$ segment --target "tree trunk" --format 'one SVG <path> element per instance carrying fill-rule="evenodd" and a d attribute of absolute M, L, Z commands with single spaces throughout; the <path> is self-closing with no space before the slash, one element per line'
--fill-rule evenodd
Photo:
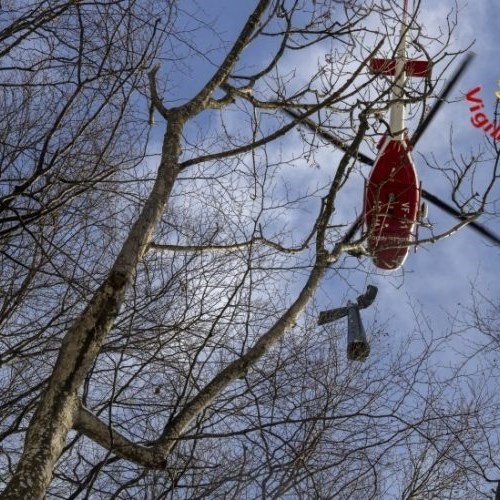
<path fill-rule="evenodd" d="M 178 156 L 180 149 L 180 140 L 183 123 L 173 112 L 164 139 L 162 157 L 153 189 L 122 247 L 109 274 L 81 315 L 77 318 L 63 340 L 55 366 L 37 409 L 31 420 L 24 444 L 24 451 L 17 468 L 2 497 L 6 499 L 34 499 L 43 498 L 51 481 L 53 468 L 60 455 L 68 432 L 72 428 L 78 406 L 77 392 L 93 363 L 118 314 L 126 292 L 133 280 L 138 262 L 146 251 L 153 231 L 165 207 L 178 172 Z"/>

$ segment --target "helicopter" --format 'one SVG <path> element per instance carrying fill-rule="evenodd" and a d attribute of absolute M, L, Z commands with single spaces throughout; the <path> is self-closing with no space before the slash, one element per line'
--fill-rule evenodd
<path fill-rule="evenodd" d="M 442 91 L 434 105 L 410 139 L 405 126 L 404 86 L 408 77 L 430 78 L 432 62 L 407 59 L 406 52 L 408 26 L 406 22 L 407 16 L 407 0 L 405 0 L 400 28 L 400 37 L 395 53 L 395 59 L 385 59 L 373 58 L 369 63 L 370 72 L 376 75 L 388 75 L 394 77 L 388 130 L 382 137 L 377 145 L 378 153 L 374 160 L 360 152 L 355 153 L 359 161 L 372 167 L 365 185 L 362 214 L 348 238 L 352 237 L 359 227 L 364 224 L 368 252 L 375 266 L 381 269 L 391 271 L 399 268 L 404 264 L 415 236 L 415 227 L 423 222 L 427 215 L 427 207 L 423 199 L 430 202 L 454 217 L 462 221 L 495 244 L 500 246 L 500 238 L 490 231 L 422 188 L 412 156 L 413 149 L 458 80 L 472 61 L 474 54 L 469 53 Z M 284 109 L 286 113 L 312 130 L 329 143 L 347 152 L 349 148 L 344 142 L 329 132 L 322 129 L 312 120 L 291 109 Z"/>

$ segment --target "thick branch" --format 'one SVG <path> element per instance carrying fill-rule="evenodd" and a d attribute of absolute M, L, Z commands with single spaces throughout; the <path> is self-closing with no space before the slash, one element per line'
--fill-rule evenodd
<path fill-rule="evenodd" d="M 158 71 L 160 67 L 159 65 L 155 65 L 148 74 L 149 85 L 151 102 L 150 119 L 150 124 L 153 124 L 154 119 L 153 117 L 154 109 L 157 109 L 164 119 L 168 120 L 169 116 L 169 112 L 167 108 L 163 105 L 161 98 L 160 98 L 157 90 L 156 77 Z"/>
<path fill-rule="evenodd" d="M 191 115 L 198 112 L 205 107 L 213 91 L 217 89 L 228 77 L 243 50 L 249 41 L 263 14 L 270 3 L 270 0 L 261 0 L 252 14 L 251 14 L 236 41 L 224 60 L 214 75 L 198 94 L 184 106 L 187 112 Z"/>
<path fill-rule="evenodd" d="M 117 432 L 100 420 L 84 407 L 80 406 L 77 413 L 74 425 L 74 429 L 90 438 L 104 448 L 115 453 L 118 456 L 136 463 L 144 467 L 154 469 L 160 469 L 164 468 L 164 461 L 155 448 L 146 446 L 132 442 L 122 435 Z"/>

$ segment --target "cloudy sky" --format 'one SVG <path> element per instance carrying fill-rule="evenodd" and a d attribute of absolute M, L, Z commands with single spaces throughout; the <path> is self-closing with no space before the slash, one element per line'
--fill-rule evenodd
<path fill-rule="evenodd" d="M 376 281 L 380 288 L 379 315 L 391 311 L 397 321 L 402 321 L 404 304 L 398 299 L 402 294 L 407 295 L 420 303 L 437 330 L 447 327 L 448 321 L 447 313 L 452 315 L 461 308 L 458 304 L 470 304 L 470 283 L 474 281 L 479 289 L 498 303 L 500 289 L 499 278 L 499 249 L 474 232 L 467 228 L 452 237 L 418 250 L 416 254 L 410 254 L 404 268 L 401 288 L 396 288 L 397 280 L 378 277 Z M 457 157 L 487 149 L 484 131 L 472 127 L 469 108 L 463 99 L 463 94 L 476 87 L 481 86 L 480 94 L 485 103 L 485 114 L 493 119 L 496 100 L 495 91 L 500 89 L 497 84 L 500 79 L 500 47 L 498 43 L 498 28 L 500 24 L 500 7 L 494 0 L 477 2 L 458 2 L 461 7 L 453 42 L 456 47 L 460 48 L 472 43 L 476 57 L 466 73 L 456 86 L 451 100 L 456 101 L 442 108 L 420 142 L 415 155 L 415 159 L 420 176 L 426 189 L 449 201 L 450 187 L 439 174 L 426 166 L 419 153 L 428 156 L 433 154 L 440 163 L 450 160 L 450 133 L 453 132 L 453 152 Z M 437 1 L 423 0 L 421 20 L 429 32 L 437 28 L 436 22 L 443 19 L 443 14 L 453 7 L 454 2 L 447 0 Z M 436 208 L 430 206 L 429 218 L 436 224 L 437 229 L 449 227 L 452 220 Z M 487 161 L 478 167 L 477 180 L 489 178 L 494 161 Z M 500 219 L 485 216 L 479 221 L 500 235 Z M 497 185 L 490 199 L 493 203 L 500 195 L 500 186 Z M 498 201 L 495 208 L 500 208 Z"/>
<path fill-rule="evenodd" d="M 380 272 L 367 261 L 362 264 L 362 272 L 353 273 L 350 281 L 357 284 L 359 292 L 366 283 L 376 284 L 379 288 L 377 307 L 364 313 L 368 324 L 376 314 L 378 324 L 388 321 L 389 335 L 399 335 L 403 331 L 411 331 L 415 323 L 412 307 L 429 319 L 429 326 L 438 334 L 449 328 L 450 317 L 461 314 L 463 306 L 471 303 L 471 283 L 497 304 L 500 290 L 499 249 L 472 230 L 466 228 L 451 237 L 411 252 L 402 270 L 394 272 Z M 500 76 L 500 47 L 498 43 L 498 27 L 500 23 L 500 7 L 492 0 L 477 2 L 459 2 L 458 24 L 452 39 L 452 48 L 461 49 L 473 43 L 474 60 L 453 91 L 450 104 L 443 106 L 414 151 L 414 158 L 423 188 L 450 202 L 450 185 L 442 175 L 426 165 L 426 159 L 446 166 L 453 154 L 458 159 L 483 152 L 485 161 L 477 167 L 474 181 L 478 187 L 490 179 L 494 163 L 491 159 L 492 148 L 486 144 L 487 134 L 471 125 L 469 107 L 464 100 L 464 94 L 477 86 L 481 86 L 480 96 L 485 102 L 484 114 L 493 119 Z M 439 32 L 439 26 L 456 3 L 450 0 L 422 0 L 419 21 L 430 34 Z M 451 228 L 455 221 L 436 207 L 429 205 L 429 217 L 436 233 Z M 485 215 L 478 221 L 500 235 L 500 219 Z M 342 281 L 338 280 L 325 288 L 325 300 L 330 295 L 335 302 Z M 491 194 L 491 212 L 500 209 L 500 186 L 497 185 Z M 459 64 L 458 59 L 445 73 L 442 84 Z M 345 294 L 355 298 L 355 293 L 346 289 Z M 353 186 L 353 193 L 359 190 L 359 186 Z M 421 238 L 429 234 L 422 232 Z"/>
<path fill-rule="evenodd" d="M 499 249 L 470 229 L 465 228 L 458 234 L 410 253 L 403 269 L 391 273 L 378 271 L 367 258 L 359 263 L 351 261 L 356 269 L 341 278 L 332 273 L 318 294 L 318 301 L 326 307 L 335 307 L 346 298 L 354 298 L 370 283 L 379 286 L 379 296 L 373 309 L 364 313 L 369 324 L 376 315 L 378 323 L 387 324 L 390 336 L 411 330 L 415 323 L 412 306 L 429 318 L 431 327 L 438 332 L 449 328 L 449 315 L 453 316 L 471 301 L 471 283 L 498 303 L 500 288 L 498 266 Z M 461 50 L 472 44 L 476 57 L 454 90 L 449 104 L 442 108 L 416 148 L 414 158 L 423 188 L 450 202 L 450 187 L 444 175 L 426 165 L 426 160 L 445 167 L 453 155 L 458 159 L 483 152 L 485 161 L 477 166 L 474 182 L 479 187 L 490 178 L 493 165 L 491 146 L 487 145 L 484 131 L 474 128 L 470 121 L 471 114 L 464 98 L 465 93 L 481 85 L 480 97 L 484 100 L 486 116 L 493 118 L 500 77 L 498 34 L 500 23 L 500 9 L 494 0 L 467 3 L 463 0 L 458 0 L 457 24 L 448 50 Z M 205 2 L 194 2 L 185 19 L 186 33 L 197 23 L 196 19 L 210 19 L 210 25 L 196 34 L 217 48 L 222 43 L 231 44 L 247 16 L 255 6 L 255 2 L 247 0 L 239 2 L 218 0 L 210 3 L 209 11 Z M 298 185 L 317 186 L 330 175 L 340 157 L 339 153 L 330 148 L 321 148 L 315 158 L 320 168 L 312 173 L 310 166 L 297 163 L 289 178 Z M 182 74 L 182 81 L 171 80 L 167 95 L 172 96 L 172 103 L 192 96 L 203 80 L 202 75 L 212 73 L 221 54 L 215 50 L 199 60 L 199 71 Z M 438 45 L 442 40 L 439 34 L 446 29 L 446 17 L 456 6 L 455 0 L 421 0 L 418 21 L 429 35 L 438 38 Z M 295 71 L 295 78 L 289 84 L 299 87 L 303 78 L 316 68 L 315 61 L 323 61 L 331 46 L 326 45 L 307 52 L 300 52 L 283 61 L 282 67 Z M 362 202 L 363 177 L 368 175 L 369 169 L 359 166 L 359 176 L 352 176 L 344 192 L 344 200 L 337 213 L 353 215 L 361 210 Z M 436 233 L 449 229 L 455 221 L 430 204 L 429 218 Z M 461 62 L 459 58 L 446 68 L 442 65 L 435 68 L 434 77 L 443 73 L 438 90 Z M 500 235 L 500 219 L 485 215 L 479 221 Z M 292 151 L 301 149 L 297 134 L 289 134 L 283 143 Z M 498 185 L 491 194 L 491 211 L 500 210 L 500 203 L 493 203 L 500 195 Z M 252 57 L 265 56 L 265 47 L 253 48 Z M 300 227 L 306 214 L 298 214 L 293 222 Z M 414 0 L 408 0 L 410 12 L 414 7 Z M 219 40 L 215 39 L 211 28 L 218 32 Z M 235 114 L 234 125 L 239 126 L 239 119 Z M 377 18 L 368 21 L 376 27 Z M 430 235 L 423 231 L 421 238 Z M 369 152 L 366 144 L 362 149 Z"/>

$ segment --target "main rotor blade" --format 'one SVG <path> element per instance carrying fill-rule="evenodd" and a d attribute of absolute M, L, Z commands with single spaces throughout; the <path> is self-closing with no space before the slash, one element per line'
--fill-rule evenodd
<path fill-rule="evenodd" d="M 457 210 L 440 199 L 427 191 L 422 189 L 422 197 L 435 205 L 440 208 L 447 213 L 462 221 L 467 220 L 467 218 Z M 470 227 L 495 244 L 500 246 L 500 237 L 476 222 L 472 221 L 467 224 L 468 227 Z"/>
<path fill-rule="evenodd" d="M 345 152 L 349 151 L 349 145 L 331 133 L 323 129 L 311 119 L 306 117 L 301 117 L 301 113 L 287 109 L 283 109 L 284 112 L 295 119 L 299 120 L 299 123 L 307 126 L 312 131 L 317 134 L 321 138 Z M 359 161 L 370 166 L 374 165 L 374 160 L 360 152 L 357 152 L 356 157 Z"/>
<path fill-rule="evenodd" d="M 411 141 L 414 146 L 416 144 L 429 125 L 437 112 L 458 80 L 472 61 L 475 55 L 473 52 L 469 52 L 462 63 L 444 88 L 431 109 L 413 135 Z"/>
<path fill-rule="evenodd" d="M 298 120 L 323 139 L 344 151 L 347 152 L 349 146 L 332 134 L 324 130 L 312 120 L 308 118 L 301 118 L 300 114 L 294 111 L 287 109 L 282 110 L 293 118 Z M 421 193 L 423 198 L 437 206 L 450 215 L 462 221 L 466 220 L 466 217 L 453 207 L 427 191 L 422 189 Z M 440 97 L 442 103 L 455 83 L 466 68 L 474 56 L 474 53 L 469 53 L 464 62 L 454 75 L 442 93 Z M 470 221 L 467 225 L 495 244 L 500 246 L 500 237 L 491 231 L 474 221 Z M 346 241 L 350 241 L 363 221 L 360 216 L 351 229 Z M 375 161 L 362 153 L 358 152 L 357 159 L 363 163 L 372 166 Z M 430 119 L 426 118 L 427 123 L 423 129 L 417 137 L 417 140 L 430 122 Z"/>

